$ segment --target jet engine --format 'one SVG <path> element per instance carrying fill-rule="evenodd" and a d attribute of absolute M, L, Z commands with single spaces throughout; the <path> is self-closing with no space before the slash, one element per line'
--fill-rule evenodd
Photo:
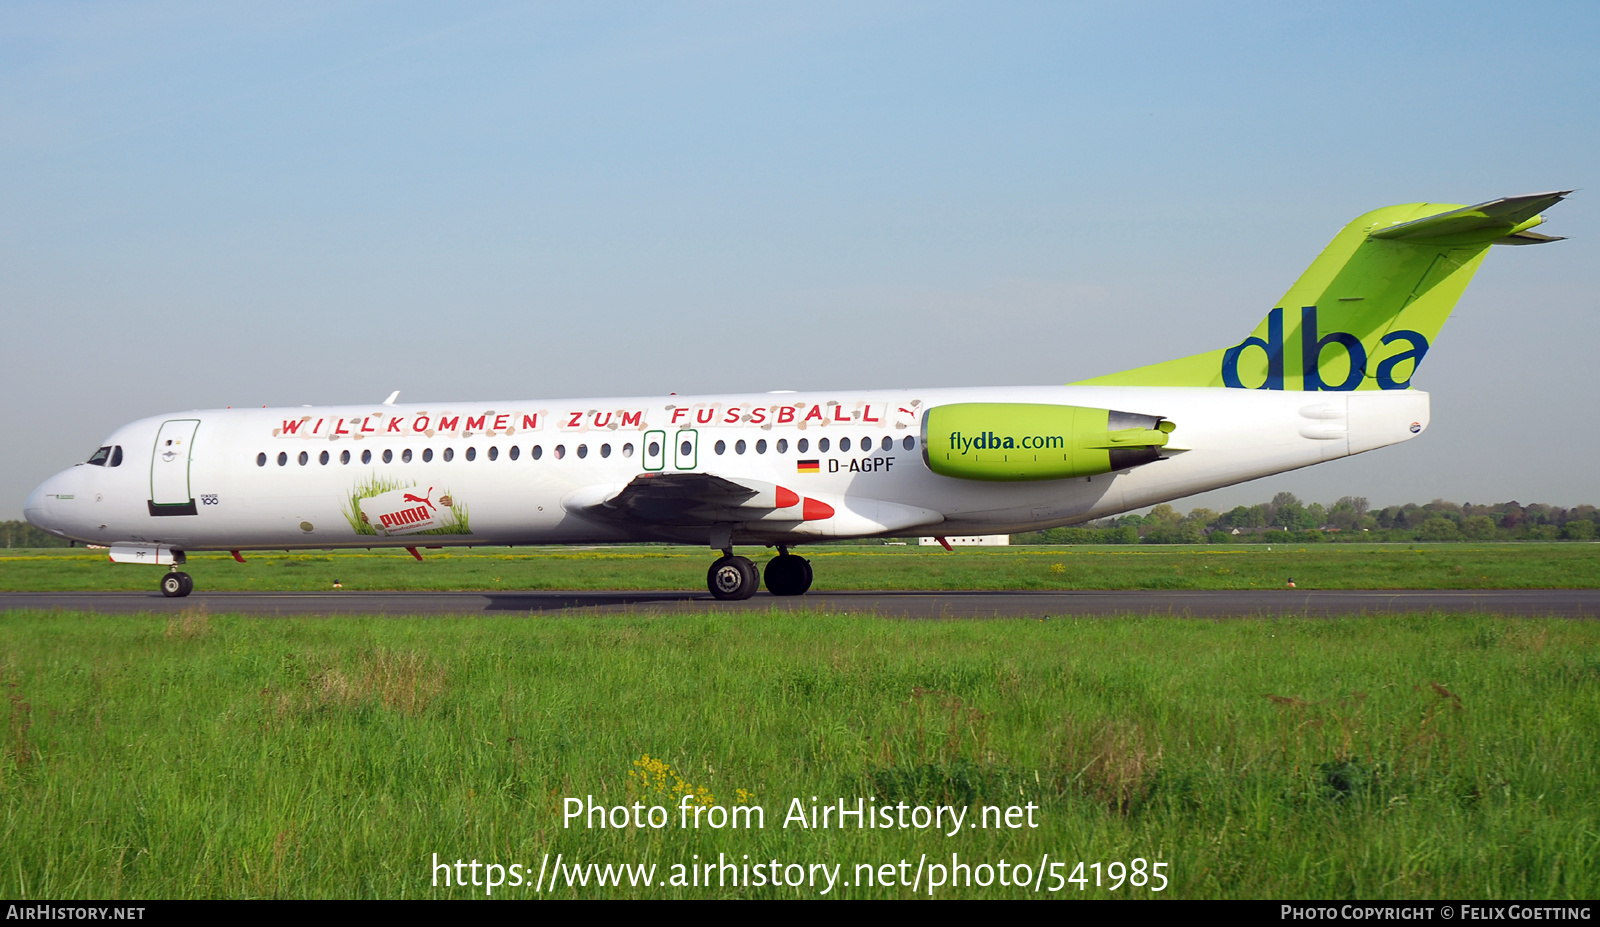
<path fill-rule="evenodd" d="M 954 478 L 994 481 L 1052 480 L 1092 476 L 1131 468 L 1157 461 L 1175 425 L 1162 417 L 1111 410 L 1048 404 L 1004 403 L 960 403 L 935 407 L 925 412 L 922 421 L 922 447 L 925 464 L 935 473 Z"/>

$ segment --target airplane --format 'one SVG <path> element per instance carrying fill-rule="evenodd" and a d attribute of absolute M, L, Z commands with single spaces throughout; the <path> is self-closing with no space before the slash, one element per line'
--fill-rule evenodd
<path fill-rule="evenodd" d="M 109 549 L 110 561 L 166 566 L 158 588 L 169 598 L 189 595 L 193 579 L 179 569 L 192 552 L 280 549 L 403 548 L 420 561 L 419 547 L 644 542 L 690 543 L 721 552 L 708 569 L 707 589 L 718 600 L 748 599 L 763 582 L 773 596 L 803 595 L 813 583 L 812 565 L 792 549 L 824 540 L 1015 533 L 1079 523 L 1411 440 L 1429 425 L 1429 396 L 1410 382 L 1491 244 L 1541 244 L 1561 239 L 1531 231 L 1568 190 L 1463 205 L 1415 203 L 1376 209 L 1347 224 L 1248 336 L 1225 348 L 1060 386 L 909 389 L 400 404 L 397 392 L 372 405 L 206 410 L 151 416 L 115 430 L 88 459 L 48 478 L 25 501 L 26 520 L 55 536 Z M 734 549 L 741 545 L 776 549 L 762 571 Z"/>

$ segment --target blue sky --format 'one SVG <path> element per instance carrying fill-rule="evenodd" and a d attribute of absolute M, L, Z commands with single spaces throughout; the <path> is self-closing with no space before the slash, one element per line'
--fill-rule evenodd
<path fill-rule="evenodd" d="M 1600 159 L 1600 7 L 1593 4 L 804 4 L 274 4 L 8 4 L 0 18 L 0 359 L 6 372 L 0 426 L 0 517 L 15 517 L 33 484 L 86 454 L 116 425 L 144 415 L 198 407 L 377 400 L 398 387 L 408 401 L 820 388 L 1058 383 L 1238 342 L 1346 220 L 1376 206 L 1421 200 L 1471 203 L 1513 193 L 1579 187 L 1543 230 L 1572 241 L 1492 253 L 1414 382 L 1434 395 L 1433 428 L 1411 444 L 1181 502 L 1226 506 L 1286 489 L 1315 500 L 1360 493 L 1378 504 L 1434 498 L 1599 503 L 1592 357 L 1600 335 L 1600 191 L 1590 191 Z"/>

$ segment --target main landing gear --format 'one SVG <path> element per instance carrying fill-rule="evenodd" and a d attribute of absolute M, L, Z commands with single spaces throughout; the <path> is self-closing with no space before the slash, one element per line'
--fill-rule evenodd
<path fill-rule="evenodd" d="M 753 562 L 746 558 L 733 555 L 730 548 L 725 548 L 722 556 L 714 562 L 708 570 L 707 583 L 710 593 L 719 600 L 745 600 L 755 595 L 763 577 Z M 811 586 L 813 575 L 809 561 L 802 557 L 788 553 L 787 547 L 779 546 L 779 554 L 766 564 L 764 575 L 766 587 L 774 596 L 795 596 L 804 594 Z"/>
<path fill-rule="evenodd" d="M 189 574 L 174 570 L 162 577 L 160 584 L 160 590 L 165 597 L 187 597 L 193 590 L 193 581 Z"/>
<path fill-rule="evenodd" d="M 806 593 L 812 584 L 813 576 L 812 568 L 808 560 L 802 557 L 788 553 L 786 548 L 779 546 L 779 555 L 768 562 L 763 573 L 768 591 L 777 596 L 797 596 Z"/>
<path fill-rule="evenodd" d="M 718 600 L 743 600 L 754 596 L 759 584 L 759 574 L 754 564 L 748 559 L 725 552 L 723 556 L 716 560 L 708 570 L 707 580 L 709 592 Z"/>

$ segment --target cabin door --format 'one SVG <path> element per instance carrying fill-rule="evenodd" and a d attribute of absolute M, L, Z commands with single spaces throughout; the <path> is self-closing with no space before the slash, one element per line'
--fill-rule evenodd
<path fill-rule="evenodd" d="M 163 423 L 156 439 L 151 465 L 149 512 L 155 516 L 196 514 L 196 507 L 190 484 L 190 472 L 193 456 L 193 440 L 199 424 L 199 420 L 171 420 Z"/>

